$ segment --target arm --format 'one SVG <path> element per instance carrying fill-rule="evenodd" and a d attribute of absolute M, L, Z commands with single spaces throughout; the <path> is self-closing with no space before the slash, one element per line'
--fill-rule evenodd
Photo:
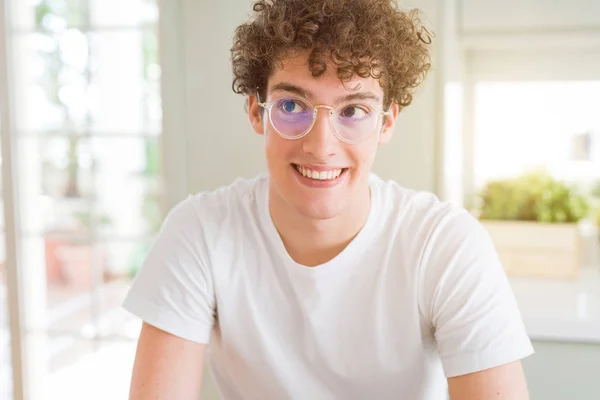
<path fill-rule="evenodd" d="M 429 249 L 424 254 L 423 274 L 424 288 L 421 301 L 424 313 L 433 331 L 448 383 L 452 400 L 489 399 L 501 399 L 520 400 L 528 398 L 525 380 L 520 360 L 532 354 L 533 350 L 508 280 L 505 274 L 490 237 L 478 221 L 464 211 L 448 213 L 440 222 L 431 237 Z"/>
<path fill-rule="evenodd" d="M 466 400 L 470 399 L 489 400 L 528 400 L 529 396 L 522 366 L 520 361 L 516 361 L 504 365 L 477 372 L 448 379 L 449 391 L 451 400 Z"/>
<path fill-rule="evenodd" d="M 194 198 L 190 197 L 178 205 L 169 213 L 142 266 L 135 278 L 123 304 L 124 308 L 144 321 L 139 340 L 132 378 L 130 400 L 199 399 L 205 350 L 216 317 L 216 307 L 212 276 L 207 260 L 203 231 L 195 210 Z"/>
<path fill-rule="evenodd" d="M 132 400 L 199 399 L 200 393 L 205 352 L 205 345 L 186 340 L 170 334 L 144 322 L 139 339 L 133 371 L 129 399 Z"/>

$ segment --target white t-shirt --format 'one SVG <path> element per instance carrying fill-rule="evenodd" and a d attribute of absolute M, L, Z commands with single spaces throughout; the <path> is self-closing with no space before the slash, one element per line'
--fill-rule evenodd
<path fill-rule="evenodd" d="M 268 210 L 268 177 L 262 176 L 252 180 L 237 180 L 230 186 L 188 197 L 170 212 L 123 305 L 146 322 L 172 334 L 199 343 L 209 343 L 208 352 L 212 373 L 223 399 L 384 399 L 436 400 L 447 398 L 446 378 L 475 372 L 524 358 L 533 352 L 513 295 L 489 236 L 477 220 L 464 210 L 439 201 L 433 194 L 409 190 L 371 175 L 372 206 L 366 224 L 352 242 L 334 259 L 315 268 L 296 264 L 287 253 L 272 221 Z"/>

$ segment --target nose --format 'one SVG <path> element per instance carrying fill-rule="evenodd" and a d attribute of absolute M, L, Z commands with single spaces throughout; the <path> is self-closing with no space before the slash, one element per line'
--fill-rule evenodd
<path fill-rule="evenodd" d="M 336 154 L 337 148 L 340 144 L 332 129 L 333 129 L 330 120 L 330 116 L 331 108 L 324 106 L 316 106 L 317 116 L 313 126 L 306 136 L 301 139 L 303 141 L 302 145 L 304 152 L 312 154 L 316 159 L 324 160 Z"/>

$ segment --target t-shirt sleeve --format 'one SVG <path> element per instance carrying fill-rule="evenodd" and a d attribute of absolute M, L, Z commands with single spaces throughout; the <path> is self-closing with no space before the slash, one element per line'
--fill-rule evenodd
<path fill-rule="evenodd" d="M 123 305 L 124 308 L 147 323 L 176 336 L 198 343 L 207 344 L 209 339 L 215 316 L 215 301 L 212 277 L 202 250 L 202 234 L 192 201 L 194 197 L 190 197 L 176 206 L 167 216 L 140 270 L 134 279 Z"/>
<path fill-rule="evenodd" d="M 524 326 L 523 320 L 508 280 L 491 239 L 479 221 L 460 208 L 450 212 L 444 216 L 433 230 L 424 251 L 421 264 L 422 282 L 421 305 L 435 336 L 446 377 L 452 377 L 480 371 L 525 358 L 533 353 L 533 348 Z"/>

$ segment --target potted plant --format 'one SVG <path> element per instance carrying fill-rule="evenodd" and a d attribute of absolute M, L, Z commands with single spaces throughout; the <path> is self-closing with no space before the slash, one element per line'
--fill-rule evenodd
<path fill-rule="evenodd" d="M 486 184 L 480 194 L 479 219 L 490 235 L 498 252 L 501 261 L 508 275 L 526 277 L 540 277 L 573 278 L 578 275 L 582 256 L 582 241 L 578 226 L 579 221 L 589 214 L 590 205 L 585 197 L 572 187 L 542 172 L 534 172 L 512 179 L 493 181 Z"/>

